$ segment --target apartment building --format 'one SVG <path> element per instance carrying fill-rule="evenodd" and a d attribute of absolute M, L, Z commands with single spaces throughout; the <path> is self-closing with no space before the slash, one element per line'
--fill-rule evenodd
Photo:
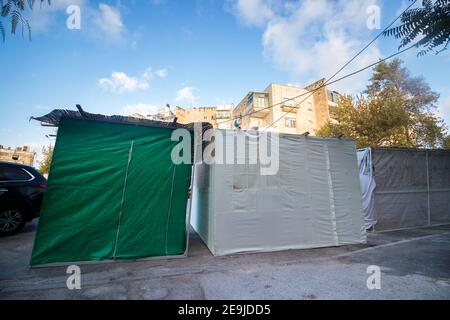
<path fill-rule="evenodd" d="M 229 105 L 227 106 L 218 106 L 216 107 L 215 116 L 215 123 L 213 123 L 214 128 L 225 129 L 231 129 L 232 127 L 232 112 L 233 106 Z"/>
<path fill-rule="evenodd" d="M 177 106 L 176 111 L 176 115 L 178 119 L 178 123 L 187 124 L 185 123 L 204 122 L 208 122 L 214 125 L 215 121 L 216 107 L 209 107 L 189 108 L 185 109 Z"/>
<path fill-rule="evenodd" d="M 231 114 L 232 106 L 225 105 L 223 106 L 200 107 L 190 108 L 182 108 L 177 106 L 173 110 L 165 109 L 160 110 L 157 114 L 146 117 L 139 114 L 130 115 L 133 117 L 140 118 L 149 118 L 153 120 L 172 122 L 176 116 L 178 123 L 185 124 L 196 122 L 208 122 L 215 128 L 230 129 L 232 121 Z"/>
<path fill-rule="evenodd" d="M 0 161 L 11 162 L 19 163 L 31 166 L 34 164 L 35 157 L 35 153 L 31 151 L 30 150 L 28 146 L 19 147 L 15 148 L 7 147 L 0 145 Z"/>
<path fill-rule="evenodd" d="M 252 128 L 265 129 L 282 133 L 300 134 L 308 132 L 312 135 L 330 119 L 330 107 L 336 107 L 340 95 L 335 91 L 329 92 L 325 85 L 325 79 L 322 79 L 305 88 L 271 83 L 264 91 L 250 91 L 233 110 L 232 117 L 240 119 L 242 129 L 250 129 Z"/>
<path fill-rule="evenodd" d="M 176 116 L 178 123 L 184 124 L 196 122 L 209 122 L 214 128 L 227 129 L 233 129 L 233 119 L 240 119 L 240 125 L 242 129 L 250 129 L 254 128 L 271 130 L 283 133 L 300 134 L 308 132 L 312 135 L 328 121 L 335 121 L 335 111 L 340 96 L 339 92 L 327 90 L 324 78 L 304 88 L 272 83 L 263 91 L 250 91 L 236 107 L 230 106 L 219 106 L 188 108 L 175 107 L 170 110 L 166 108 L 155 114 L 146 117 L 138 114 L 131 115 L 138 118 L 149 118 L 153 120 L 172 122 Z"/>

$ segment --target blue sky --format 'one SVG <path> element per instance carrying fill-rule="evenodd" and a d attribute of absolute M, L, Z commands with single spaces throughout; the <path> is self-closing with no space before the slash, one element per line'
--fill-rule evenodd
<path fill-rule="evenodd" d="M 6 42 L 2 44 L 0 65 L 3 76 L 0 92 L 0 144 L 9 146 L 30 145 L 38 150 L 49 142 L 44 136 L 51 131 L 27 120 L 31 116 L 42 115 L 55 108 L 73 108 L 79 102 L 87 111 L 108 114 L 151 113 L 167 103 L 184 107 L 238 103 L 250 89 L 263 89 L 271 82 L 305 85 L 332 74 L 380 31 L 367 29 L 368 7 L 374 4 L 381 8 L 381 27 L 386 26 L 409 1 L 355 0 L 314 0 L 298 1 L 252 0 L 194 0 L 190 1 L 162 0 L 109 1 L 69 0 L 52 0 L 52 6 L 45 4 L 28 13 L 33 31 L 31 42 L 19 35 L 7 37 Z M 450 111 L 449 52 L 417 59 L 415 51 L 400 56 L 413 75 L 422 75 L 441 96 L 438 113 L 450 124 Z M 397 40 L 382 37 L 353 64 L 342 75 L 397 51 Z M 363 90 L 371 72 L 367 72 L 331 87 L 342 92 L 355 94 Z M 81 30 L 70 30 L 66 27 L 67 7 L 74 4 L 79 6 L 81 15 Z"/>

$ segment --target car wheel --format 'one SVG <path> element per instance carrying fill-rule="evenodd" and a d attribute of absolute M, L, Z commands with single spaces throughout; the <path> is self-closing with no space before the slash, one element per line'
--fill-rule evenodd
<path fill-rule="evenodd" d="M 7 208 L 0 209 L 0 236 L 6 236 L 15 234 L 22 230 L 25 224 L 25 217 L 24 212 L 22 208 L 14 207 L 9 207 Z"/>

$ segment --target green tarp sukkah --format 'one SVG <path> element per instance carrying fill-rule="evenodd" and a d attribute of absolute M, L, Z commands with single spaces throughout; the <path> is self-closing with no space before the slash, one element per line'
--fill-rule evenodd
<path fill-rule="evenodd" d="M 188 126 L 115 116 L 92 115 L 81 111 L 55 110 L 46 116 L 33 119 L 59 127 L 48 182 L 48 189 L 45 195 L 31 259 L 31 266 L 73 262 L 128 259 L 185 254 L 187 246 L 187 204 L 192 168 L 190 164 L 175 165 L 171 158 L 172 149 L 179 141 L 171 141 L 171 134 L 176 128 Z"/>

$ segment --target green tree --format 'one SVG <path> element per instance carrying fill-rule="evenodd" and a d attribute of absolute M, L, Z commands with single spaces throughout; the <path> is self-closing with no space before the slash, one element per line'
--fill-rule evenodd
<path fill-rule="evenodd" d="M 336 111 L 337 123 L 329 122 L 315 134 L 322 136 L 342 136 L 354 138 L 358 147 L 396 146 L 401 147 L 425 147 L 430 148 L 443 146 L 446 129 L 441 119 L 433 113 L 439 97 L 437 93 L 433 92 L 423 78 L 412 77 L 407 69 L 403 68 L 401 60 L 394 60 L 390 63 L 382 62 L 373 69 L 373 74 L 363 95 L 354 100 L 349 97 L 342 97 Z"/>
<path fill-rule="evenodd" d="M 44 147 L 43 150 L 44 157 L 41 163 L 40 162 L 39 171 L 43 174 L 48 174 L 50 169 L 51 164 L 53 155 L 53 147 L 49 146 L 48 148 Z"/>
<path fill-rule="evenodd" d="M 404 106 L 405 102 L 403 98 L 395 92 L 391 92 L 393 96 L 380 96 L 370 100 L 363 96 L 353 99 L 348 96 L 341 97 L 336 113 L 338 122 L 334 122 L 330 121 L 321 128 L 316 134 L 319 136 L 341 136 L 355 139 L 358 148 L 365 147 L 375 147 L 384 145 L 399 146 L 407 146 L 405 131 L 405 125 L 408 121 L 408 114 Z"/>
<path fill-rule="evenodd" d="M 450 135 L 448 135 L 448 136 L 444 138 L 443 143 L 443 148 L 446 149 L 450 149 Z"/>
<path fill-rule="evenodd" d="M 27 3 L 29 9 L 32 10 L 36 1 L 37 0 L 0 0 L 1 8 L 0 32 L 4 43 L 6 36 L 4 21 L 8 19 L 10 20 L 11 28 L 11 33 L 15 35 L 18 25 L 20 24 L 22 28 L 22 36 L 24 33 L 25 29 L 27 30 L 29 39 L 31 39 L 31 27 L 28 21 L 24 16 L 24 12 L 25 12 L 27 8 Z M 47 0 L 48 4 L 51 5 L 51 0 Z M 40 0 L 41 5 L 45 0 Z"/>
<path fill-rule="evenodd" d="M 374 67 L 372 76 L 365 92 L 370 97 L 376 96 L 381 92 L 389 88 L 393 88 L 402 93 L 406 100 L 406 107 L 409 112 L 417 112 L 430 111 L 436 108 L 436 104 L 439 98 L 439 94 L 433 92 L 423 77 L 413 77 L 407 68 L 403 67 L 403 62 L 399 59 L 395 59 L 390 62 L 382 61 Z"/>
<path fill-rule="evenodd" d="M 401 25 L 389 29 L 384 32 L 384 36 L 393 36 L 398 39 L 401 39 L 399 49 L 411 45 L 415 45 L 419 48 L 423 49 L 417 55 L 424 55 L 432 51 L 438 53 L 446 49 L 450 41 L 450 0 L 423 0 L 420 7 L 410 9 L 403 13 L 401 17 Z"/>

